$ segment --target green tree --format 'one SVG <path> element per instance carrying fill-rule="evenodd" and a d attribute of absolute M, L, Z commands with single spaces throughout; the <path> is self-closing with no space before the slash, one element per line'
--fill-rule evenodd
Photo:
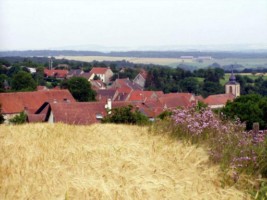
<path fill-rule="evenodd" d="M 75 99 L 80 102 L 95 101 L 96 93 L 91 87 L 91 86 L 90 82 L 86 81 L 88 80 L 82 77 L 73 77 L 68 80 L 62 83 L 61 87 L 64 88 L 69 89 L 69 90 Z"/>
<path fill-rule="evenodd" d="M 36 90 L 37 85 L 33 78 L 32 78 L 31 74 L 27 73 L 23 71 L 21 71 L 19 72 L 13 76 L 12 85 L 12 90 L 19 91 L 32 91 Z"/>
<path fill-rule="evenodd" d="M 4 74 L 0 74 L 0 92 L 5 92 L 5 82 L 8 81 L 9 78 Z"/>
<path fill-rule="evenodd" d="M 37 83 L 37 85 L 42 85 L 43 87 L 46 83 L 46 82 L 44 78 L 44 69 L 43 67 L 39 67 L 36 69 L 36 73 L 34 74 L 34 78 Z"/>
<path fill-rule="evenodd" d="M 190 77 L 186 78 L 180 81 L 180 85 L 182 89 L 182 91 L 187 92 L 198 94 L 199 92 L 199 84 L 197 80 L 193 77 Z"/>
<path fill-rule="evenodd" d="M 232 102 L 228 102 L 224 108 L 223 107 L 222 111 L 228 118 L 233 119 L 237 116 L 242 122 L 246 122 L 246 128 L 248 129 L 252 129 L 252 126 L 254 122 L 259 122 L 261 130 L 267 128 L 267 123 L 266 119 L 267 115 L 267 97 L 263 97 L 257 94 L 251 94 L 249 95 L 243 95 L 237 98 Z"/>

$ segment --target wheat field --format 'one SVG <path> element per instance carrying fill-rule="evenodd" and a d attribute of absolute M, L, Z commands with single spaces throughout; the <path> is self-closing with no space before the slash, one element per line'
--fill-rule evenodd
<path fill-rule="evenodd" d="M 4 125 L 0 126 L 0 199 L 34 199 L 38 200 L 47 199 L 141 199 L 159 200 L 166 199 L 249 199 L 244 193 L 232 187 L 222 189 L 218 175 L 219 168 L 208 163 L 208 154 L 202 148 L 183 144 L 179 141 L 175 141 L 166 136 L 158 135 L 149 132 L 148 128 L 135 126 L 106 124 L 86 126 L 75 126 L 60 124 L 28 124 L 17 126 Z"/>

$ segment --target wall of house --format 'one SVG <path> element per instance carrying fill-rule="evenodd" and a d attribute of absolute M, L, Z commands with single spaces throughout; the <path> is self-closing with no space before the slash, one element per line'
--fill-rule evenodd
<path fill-rule="evenodd" d="M 20 114 L 18 113 L 14 114 L 3 114 L 4 119 L 4 121 L 5 119 L 4 124 L 8 124 L 10 119 L 14 118 L 17 114 L 18 115 Z"/>
<path fill-rule="evenodd" d="M 51 111 L 48 119 L 48 123 L 54 123 L 54 116 L 52 111 Z"/>
<path fill-rule="evenodd" d="M 103 82 L 107 84 L 110 82 L 110 78 L 113 76 L 113 72 L 109 69 L 108 69 L 105 74 L 105 80 Z"/>
<path fill-rule="evenodd" d="M 145 85 L 145 79 L 139 74 L 138 74 L 133 81 L 135 83 L 141 86 L 142 87 L 146 86 Z"/>

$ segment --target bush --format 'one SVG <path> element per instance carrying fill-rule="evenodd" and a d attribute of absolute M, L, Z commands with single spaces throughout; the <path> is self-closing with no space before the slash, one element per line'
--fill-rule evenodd
<path fill-rule="evenodd" d="M 18 115 L 17 115 L 8 121 L 11 122 L 13 124 L 22 124 L 26 122 L 27 120 L 27 115 L 23 112 L 22 112 Z"/>
<path fill-rule="evenodd" d="M 133 108 L 130 104 L 129 106 L 125 107 L 116 108 L 111 110 L 111 114 L 108 115 L 102 119 L 102 122 L 105 123 L 109 123 L 126 124 L 130 124 L 145 125 L 149 123 L 149 122 L 148 118 L 139 111 L 137 110 L 133 110 Z"/>
<path fill-rule="evenodd" d="M 0 105 L 0 124 L 4 123 L 5 120 L 3 115 L 2 112 L 1 107 L 1 103 Z"/>

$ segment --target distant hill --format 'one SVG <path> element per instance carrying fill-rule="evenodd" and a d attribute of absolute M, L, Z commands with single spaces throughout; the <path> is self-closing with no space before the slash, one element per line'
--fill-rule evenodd
<path fill-rule="evenodd" d="M 182 56 L 188 56 L 199 57 L 208 56 L 214 58 L 220 59 L 227 58 L 267 58 L 267 51 L 239 51 L 241 52 L 233 51 L 177 51 L 119 51 L 109 52 L 89 51 L 85 51 L 63 50 L 29 50 L 25 51 L 0 51 L 0 57 L 13 56 L 29 57 L 36 56 L 93 56 L 100 56 L 123 57 L 129 57 L 152 58 L 179 58 Z"/>

